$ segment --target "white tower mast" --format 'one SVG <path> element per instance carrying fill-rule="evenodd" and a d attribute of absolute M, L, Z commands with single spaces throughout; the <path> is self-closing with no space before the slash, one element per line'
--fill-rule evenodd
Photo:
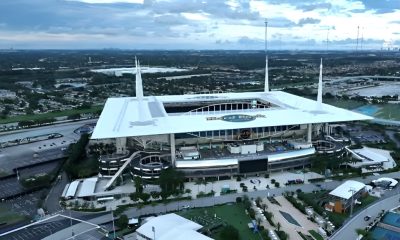
<path fill-rule="evenodd" d="M 138 60 L 135 57 L 136 73 L 136 96 L 140 102 L 141 101 L 143 100 L 143 88 L 141 74 L 140 64 Z"/>
<path fill-rule="evenodd" d="M 318 87 L 317 100 L 317 104 L 318 110 L 321 110 L 322 106 L 322 70 L 323 66 L 322 63 L 322 59 L 321 57 L 320 69 L 319 78 Z"/>
<path fill-rule="evenodd" d="M 268 66 L 268 52 L 267 54 L 268 48 L 268 44 L 267 40 L 268 34 L 268 22 L 266 18 L 265 23 L 265 48 L 266 62 L 265 77 L 265 81 L 264 92 L 269 92 L 269 83 Z"/>

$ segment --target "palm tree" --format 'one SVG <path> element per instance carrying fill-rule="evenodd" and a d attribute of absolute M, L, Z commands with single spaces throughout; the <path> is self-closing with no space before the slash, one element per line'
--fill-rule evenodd
<path fill-rule="evenodd" d="M 255 201 L 257 206 L 261 206 L 259 205 L 263 202 L 262 201 L 261 197 L 257 197 Z"/>
<path fill-rule="evenodd" d="M 203 182 L 203 180 L 201 179 L 196 179 L 195 184 L 196 185 L 198 185 L 198 193 L 196 194 L 199 194 L 200 190 L 199 192 L 199 187 Z"/>
<path fill-rule="evenodd" d="M 263 204 L 262 202 L 261 207 L 263 209 L 264 213 L 268 207 L 268 205 L 264 203 Z"/>
<path fill-rule="evenodd" d="M 206 194 L 206 184 L 207 186 L 209 182 L 204 179 L 203 179 L 202 183 L 205 187 L 204 191 Z"/>
<path fill-rule="evenodd" d="M 256 221 L 258 226 L 260 226 L 261 222 L 261 218 L 257 218 Z"/>

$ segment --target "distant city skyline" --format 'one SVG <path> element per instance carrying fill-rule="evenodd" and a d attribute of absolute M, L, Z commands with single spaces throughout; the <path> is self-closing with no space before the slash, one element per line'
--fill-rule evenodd
<path fill-rule="evenodd" d="M 270 0 L 266 1 L 252 0 L 248 1 L 218 0 L 105 0 L 15 0 L 0 2 L 0 49 L 93 49 L 110 48 L 133 49 L 165 49 L 169 50 L 190 49 L 223 49 L 260 50 L 264 49 L 264 20 L 268 18 L 268 47 L 272 50 L 301 49 L 308 50 L 344 50 L 392 48 L 400 46 L 400 0 L 338 0 L 334 1 L 320 0 Z"/>

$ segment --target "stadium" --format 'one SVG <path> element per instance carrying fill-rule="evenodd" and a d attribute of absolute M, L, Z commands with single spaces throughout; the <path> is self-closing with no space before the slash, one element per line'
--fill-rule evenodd
<path fill-rule="evenodd" d="M 318 151 L 316 143 L 320 140 L 326 142 L 327 137 L 321 140 L 321 136 L 328 136 L 332 130 L 331 124 L 353 121 L 367 120 L 371 117 L 322 103 L 322 60 L 319 77 L 317 101 L 311 100 L 281 91 L 269 91 L 268 59 L 266 59 L 265 91 L 259 92 L 194 94 L 159 96 L 144 96 L 140 66 L 136 61 L 136 97 L 109 98 L 106 103 L 91 137 L 91 142 L 106 142 L 115 144 L 116 149 L 115 153 L 99 156 L 99 175 L 111 178 L 105 188 L 109 188 L 118 176 L 128 172 L 133 176 L 139 176 L 145 179 L 153 179 L 158 177 L 162 169 L 176 168 L 185 173 L 188 178 L 211 176 L 230 176 L 240 174 L 255 174 L 291 168 L 303 167 L 308 164 L 308 158 Z"/>

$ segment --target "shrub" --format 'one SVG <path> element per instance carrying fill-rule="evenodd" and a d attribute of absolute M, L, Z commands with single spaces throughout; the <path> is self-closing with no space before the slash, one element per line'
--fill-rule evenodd
<path fill-rule="evenodd" d="M 275 182 L 275 187 L 277 188 L 281 187 L 280 186 L 279 182 Z"/>
<path fill-rule="evenodd" d="M 127 215 L 124 214 L 120 216 L 115 223 L 117 227 L 118 226 L 121 229 L 125 229 L 128 225 L 129 220 L 127 216 Z"/>
<path fill-rule="evenodd" d="M 277 181 L 275 179 L 271 179 L 271 183 L 273 184 Z"/>
<path fill-rule="evenodd" d="M 248 209 L 249 216 L 253 219 L 255 219 L 255 210 L 253 208 L 249 208 L 251 209 Z"/>

